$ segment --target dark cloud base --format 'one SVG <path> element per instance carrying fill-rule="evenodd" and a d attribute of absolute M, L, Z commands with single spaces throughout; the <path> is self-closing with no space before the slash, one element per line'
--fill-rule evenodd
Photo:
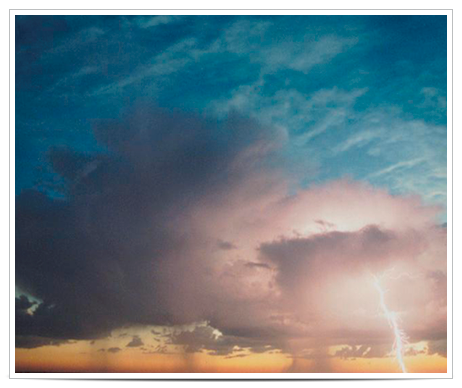
<path fill-rule="evenodd" d="M 70 339 L 93 339 L 108 336 L 113 329 L 132 324 L 180 324 L 205 318 L 201 316 L 182 317 L 181 311 L 173 311 L 168 301 L 172 294 L 181 299 L 185 268 L 191 267 L 188 277 L 203 270 L 187 250 L 203 243 L 195 231 L 187 228 L 189 212 L 201 201 L 211 201 L 227 192 L 229 187 L 238 186 L 254 172 L 264 168 L 269 154 L 275 155 L 275 148 L 280 137 L 272 128 L 264 128 L 252 121 L 233 115 L 221 122 L 162 110 L 146 105 L 139 105 L 136 109 L 122 116 L 120 120 L 100 121 L 95 124 L 95 136 L 106 151 L 101 153 L 85 154 L 66 148 L 50 148 L 49 162 L 62 183 L 57 188 L 65 199 L 40 190 L 26 190 L 16 197 L 16 286 L 43 302 L 30 315 L 26 311 L 31 305 L 24 296 L 16 300 L 16 330 L 19 347 L 34 346 L 36 337 L 51 338 L 61 342 Z M 235 248 L 231 242 L 219 241 L 218 248 L 227 250 Z M 31 344 L 24 343 L 28 337 Z"/>

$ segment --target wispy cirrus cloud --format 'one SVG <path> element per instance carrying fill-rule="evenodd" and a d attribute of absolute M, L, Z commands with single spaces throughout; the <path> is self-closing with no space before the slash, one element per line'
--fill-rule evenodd
<path fill-rule="evenodd" d="M 135 23 L 141 28 L 151 28 L 181 21 L 185 17 L 180 15 L 158 15 L 156 16 L 139 16 L 135 19 Z"/>

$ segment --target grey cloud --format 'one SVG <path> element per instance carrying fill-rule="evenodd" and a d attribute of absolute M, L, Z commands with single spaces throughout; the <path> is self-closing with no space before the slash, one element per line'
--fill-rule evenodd
<path fill-rule="evenodd" d="M 207 260 L 195 253 L 197 248 L 206 249 L 208 242 L 190 223 L 189 217 L 192 210 L 204 201 L 212 204 L 229 194 L 230 188 L 237 188 L 260 171 L 268 170 L 267 156 L 276 154 L 280 138 L 275 130 L 234 115 L 218 122 L 190 115 L 168 112 L 146 105 L 140 105 L 133 111 L 122 115 L 120 120 L 95 122 L 95 136 L 106 151 L 95 154 L 85 154 L 69 149 L 51 149 L 49 153 L 51 165 L 63 181 L 65 199 L 58 199 L 36 190 L 23 191 L 16 199 L 16 285 L 42 301 L 31 316 L 20 310 L 28 306 L 23 298 L 18 301 L 16 331 L 18 336 L 36 336 L 59 339 L 94 339 L 108 336 L 113 329 L 132 324 L 178 324 L 205 319 L 207 304 L 198 286 L 207 272 Z"/>
<path fill-rule="evenodd" d="M 374 274 L 382 274 L 395 266 L 404 265 L 416 271 L 420 271 L 422 267 L 421 255 L 425 255 L 432 237 L 416 230 L 395 231 L 384 229 L 374 225 L 370 225 L 359 230 L 350 232 L 324 232 L 306 237 L 284 238 L 259 245 L 260 260 L 274 267 L 276 283 L 281 294 L 280 312 L 285 312 L 290 314 L 272 316 L 274 322 L 287 322 L 290 318 L 292 327 L 297 327 L 297 322 L 290 313 L 296 311 L 300 319 L 299 329 L 305 336 L 318 337 L 319 341 L 340 343 L 345 340 L 352 348 L 343 350 L 339 355 L 355 357 L 382 357 L 384 348 L 372 347 L 368 353 L 362 343 L 354 343 L 350 342 L 361 338 L 371 344 L 370 339 L 376 338 L 379 343 L 387 340 L 388 332 L 385 325 L 380 326 L 380 319 L 373 319 L 374 298 L 353 290 L 350 285 L 341 286 L 342 282 L 357 276 L 367 291 L 367 279 Z M 395 287 L 387 292 L 387 297 L 400 306 L 400 310 L 409 312 L 404 320 L 406 333 L 412 342 L 425 340 L 445 338 L 445 273 L 434 271 L 423 277 L 412 280 L 428 290 L 428 295 L 422 298 L 411 291 L 401 294 L 410 282 L 409 278 L 393 280 Z M 348 327 L 347 320 L 354 315 L 348 311 L 370 311 L 365 313 Z M 413 313 L 433 323 L 422 330 L 418 319 L 413 317 Z M 441 307 L 436 315 L 429 312 L 422 314 L 430 305 L 434 306 L 436 301 Z M 364 330 L 357 322 L 368 320 L 369 332 Z M 341 296 L 342 290 L 351 291 L 355 299 Z M 344 314 L 341 321 L 333 314 L 329 315 L 330 308 L 338 314 Z"/>
<path fill-rule="evenodd" d="M 439 340 L 429 341 L 428 343 L 428 347 L 427 354 L 431 355 L 436 354 L 437 354 L 443 357 L 447 357 L 447 340 L 445 339 L 443 340 Z"/>
<path fill-rule="evenodd" d="M 31 301 L 24 295 L 20 295 L 20 297 L 19 298 L 15 298 L 15 309 L 18 311 L 25 312 L 30 308 L 37 304 L 37 302 L 35 301 Z"/>
<path fill-rule="evenodd" d="M 211 326 L 206 326 L 198 326 L 191 330 L 182 331 L 178 333 L 174 333 L 171 338 L 171 344 L 180 345 L 184 347 L 186 353 L 192 353 L 199 352 L 203 350 L 208 352 L 213 355 L 218 355 L 235 356 L 235 347 L 249 350 L 253 353 L 264 353 L 275 349 L 279 349 L 284 345 L 278 336 L 268 335 L 268 331 L 263 328 L 258 331 L 255 336 L 250 335 L 249 331 L 244 329 L 235 336 L 232 330 L 227 330 L 228 334 L 217 334 Z"/>
<path fill-rule="evenodd" d="M 427 352 L 424 350 L 418 350 L 411 346 L 410 348 L 406 349 L 405 354 L 405 356 L 416 356 L 420 354 L 424 354 Z"/>
<path fill-rule="evenodd" d="M 322 220 L 315 220 L 315 223 L 319 225 L 323 230 L 334 229 L 335 229 L 336 225 L 330 222 Z"/>
<path fill-rule="evenodd" d="M 247 262 L 246 261 L 245 266 L 251 268 L 256 268 L 271 269 L 271 268 L 268 264 L 264 263 L 254 262 Z"/>
<path fill-rule="evenodd" d="M 59 345 L 70 343 L 70 341 L 66 340 L 50 338 L 43 337 L 30 335 L 24 336 L 20 335 L 16 335 L 15 340 L 15 348 L 21 348 L 30 349 L 45 346 L 61 346 Z"/>
<path fill-rule="evenodd" d="M 237 246 L 232 243 L 227 241 L 219 240 L 217 243 L 219 249 L 226 250 L 232 250 L 237 249 Z"/>
<path fill-rule="evenodd" d="M 128 347 L 139 347 L 145 345 L 139 336 L 134 336 L 130 342 L 125 346 Z"/>
<path fill-rule="evenodd" d="M 429 284 L 432 288 L 434 292 L 434 294 L 437 299 L 439 303 L 445 306 L 447 305 L 447 273 L 440 270 L 435 271 L 430 271 L 427 273 L 427 277 Z"/>
<path fill-rule="evenodd" d="M 345 359 L 360 357 L 363 357 L 367 352 L 370 348 L 365 345 L 361 345 L 363 346 L 350 346 L 344 347 L 340 350 L 336 351 L 335 356 Z"/>
<path fill-rule="evenodd" d="M 233 355 L 229 355 L 225 356 L 225 359 L 242 358 L 246 357 L 249 355 L 245 354 L 237 354 Z"/>
<path fill-rule="evenodd" d="M 388 265 L 390 254 L 397 251 L 415 250 L 412 245 L 420 237 L 412 235 L 408 236 L 401 236 L 391 231 L 383 230 L 376 226 L 371 225 L 356 232 L 327 232 L 305 238 L 287 239 L 261 244 L 260 251 L 262 260 L 276 265 L 278 270 L 277 279 L 281 286 L 287 290 L 294 290 L 301 284 L 305 284 L 311 276 L 322 276 L 324 271 L 328 272 L 328 268 L 343 268 L 348 271 L 360 268 L 367 268 L 371 269 L 383 268 Z M 314 273 L 316 266 L 320 272 Z M 322 256 L 322 261 L 318 260 Z"/>
<path fill-rule="evenodd" d="M 390 354 L 391 349 L 389 344 L 364 344 L 362 345 L 353 345 L 344 347 L 336 352 L 335 356 L 345 359 L 364 358 L 380 358 L 385 357 L 389 352 Z"/>

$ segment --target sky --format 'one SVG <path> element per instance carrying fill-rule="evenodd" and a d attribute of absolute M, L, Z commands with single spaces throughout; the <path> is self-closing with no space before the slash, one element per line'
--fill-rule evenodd
<path fill-rule="evenodd" d="M 295 373 L 378 372 L 400 373 L 400 355 L 408 372 L 446 372 L 447 308 L 446 194 L 447 188 L 447 16 L 55 16 L 15 16 L 15 185 L 16 371 L 163 372 L 290 372 Z M 398 350 L 391 320 L 397 323 L 405 347 Z M 386 308 L 381 303 L 379 288 L 383 292 Z"/>

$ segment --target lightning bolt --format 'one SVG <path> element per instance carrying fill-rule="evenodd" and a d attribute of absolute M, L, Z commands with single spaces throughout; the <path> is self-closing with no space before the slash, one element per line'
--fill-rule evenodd
<path fill-rule="evenodd" d="M 377 290 L 379 294 L 380 300 L 380 306 L 383 312 L 386 317 L 390 327 L 393 331 L 395 339 L 393 347 L 393 350 L 395 350 L 397 360 L 403 373 L 407 373 L 407 372 L 403 357 L 404 357 L 404 346 L 406 342 L 406 336 L 403 330 L 399 327 L 397 314 L 394 312 L 389 310 L 386 304 L 385 299 L 385 292 L 382 287 L 378 278 L 374 275 L 374 285 Z"/>

